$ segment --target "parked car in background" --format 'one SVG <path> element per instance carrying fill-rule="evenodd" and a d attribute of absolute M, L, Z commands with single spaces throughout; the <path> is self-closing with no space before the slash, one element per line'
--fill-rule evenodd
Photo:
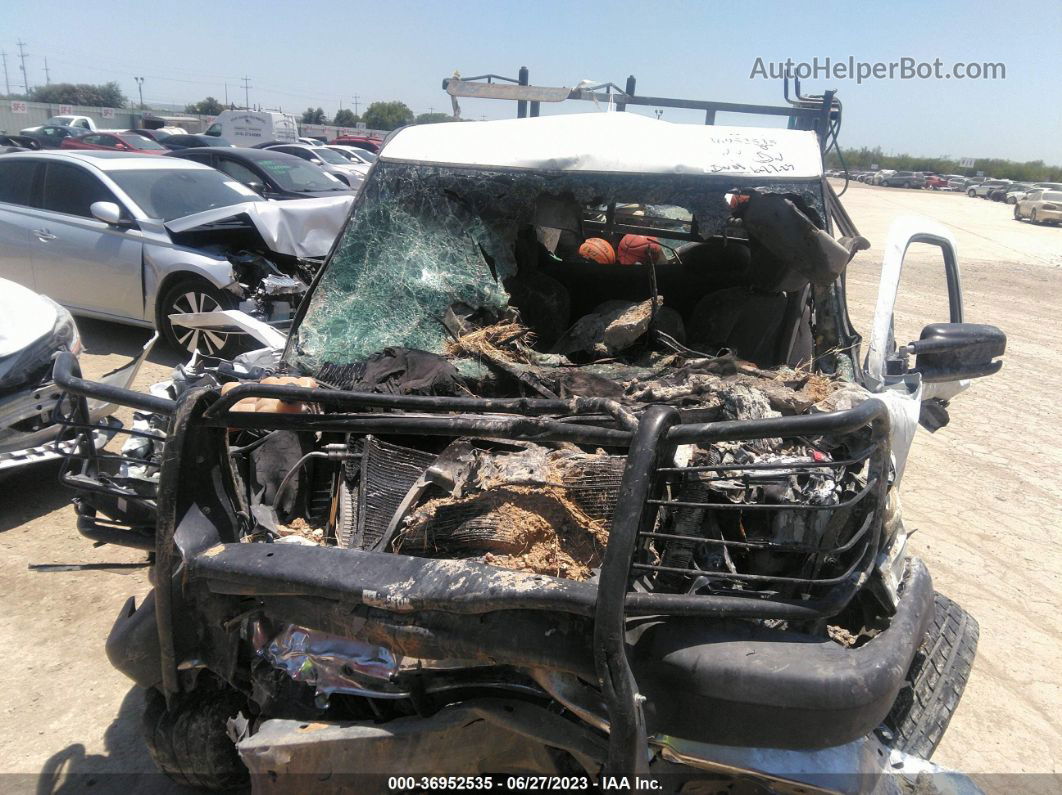
<path fill-rule="evenodd" d="M 239 308 L 265 322 L 286 323 L 336 236 L 353 200 L 348 196 L 299 202 L 268 202 L 227 175 L 205 165 L 176 158 L 90 150 L 11 154 L 0 157 L 0 276 L 45 293 L 75 313 L 145 327 L 156 326 L 166 341 L 178 350 L 215 354 L 234 351 L 240 335 L 193 330 L 172 319 L 174 315 Z"/>
<path fill-rule="evenodd" d="M 263 151 L 276 151 L 298 157 L 318 167 L 324 171 L 339 179 L 352 188 L 356 189 L 360 187 L 365 177 L 362 169 L 354 165 L 346 157 L 325 146 L 313 147 L 301 144 L 279 144 L 267 146 Z"/>
<path fill-rule="evenodd" d="M 1032 189 L 1034 185 L 1030 183 L 1026 183 L 1014 182 L 1004 188 L 998 188 L 991 191 L 988 198 L 993 201 L 1003 201 L 1008 204 L 1016 204 L 1016 194 L 1023 194 Z"/>
<path fill-rule="evenodd" d="M 75 138 L 87 133 L 83 128 L 61 125 L 44 125 L 33 128 L 27 128 L 21 131 L 20 135 L 38 142 L 39 148 L 48 149 L 60 147 L 61 143 L 68 138 Z"/>
<path fill-rule="evenodd" d="M 949 181 L 949 185 L 950 189 L 962 192 L 966 192 L 971 188 L 983 182 L 985 178 L 981 177 L 972 177 L 958 176 Z"/>
<path fill-rule="evenodd" d="M 377 158 L 376 155 L 366 150 L 351 146 L 334 144 L 327 147 L 338 152 L 353 163 L 365 166 L 366 174 L 368 169 Z"/>
<path fill-rule="evenodd" d="M 65 139 L 60 146 L 61 149 L 86 150 L 104 150 L 153 154 L 163 154 L 168 151 L 163 145 L 151 139 L 137 134 L 121 133 L 100 133 L 96 132 Z"/>
<path fill-rule="evenodd" d="M 337 145 L 347 145 L 363 149 L 375 154 L 378 154 L 384 143 L 383 139 L 366 135 L 341 135 L 334 139 L 331 143 Z"/>
<path fill-rule="evenodd" d="M 1023 189 L 1014 189 L 1008 190 L 1004 201 L 1009 204 L 1015 204 L 1022 199 L 1031 191 L 1036 190 L 1062 191 L 1062 183 L 1044 182 L 1037 182 Z"/>
<path fill-rule="evenodd" d="M 40 149 L 40 143 L 35 139 L 27 136 L 19 135 L 11 135 L 4 133 L 0 133 L 0 153 L 7 153 L 17 151 L 23 151 Z"/>
<path fill-rule="evenodd" d="M 880 184 L 887 187 L 920 188 L 924 186 L 925 178 L 921 172 L 909 171 L 903 171 L 901 170 L 882 177 Z"/>
<path fill-rule="evenodd" d="M 169 156 L 191 160 L 218 169 L 267 199 L 281 200 L 317 197 L 333 197 L 339 195 L 353 195 L 349 186 L 337 178 L 301 158 L 278 151 L 237 147 L 227 148 L 211 147 L 186 149 L 171 152 Z"/>
<path fill-rule="evenodd" d="M 967 189 L 967 196 L 972 197 L 983 198 L 987 199 L 993 191 L 999 188 L 1005 188 L 1011 184 L 1011 180 L 997 179 L 985 179 L 984 181 L 972 186 Z"/>
<path fill-rule="evenodd" d="M 896 173 L 894 170 L 884 169 L 886 170 L 879 170 L 873 173 L 867 180 L 868 184 L 878 185 L 882 185 L 886 178 Z"/>
<path fill-rule="evenodd" d="M 1036 224 L 1048 223 L 1058 225 L 1062 220 L 1062 190 L 1052 190 L 1036 189 L 1030 191 L 1014 205 L 1014 218 L 1019 221 L 1027 219 Z"/>
<path fill-rule="evenodd" d="M 312 146 L 318 146 L 327 145 L 327 140 L 315 138 L 312 137 L 301 136 L 297 139 L 297 143 L 300 143 Z"/>
<path fill-rule="evenodd" d="M 127 133 L 137 134 L 155 141 L 161 142 L 174 133 L 166 132 L 160 129 L 132 128 L 125 131 Z"/>
<path fill-rule="evenodd" d="M 48 118 L 41 126 L 26 128 L 23 132 L 24 135 L 27 131 L 35 131 L 47 126 L 54 126 L 71 127 L 86 132 L 99 130 L 94 120 L 88 116 L 72 115 L 59 115 Z"/>
<path fill-rule="evenodd" d="M 162 142 L 163 146 L 171 151 L 189 148 L 211 147 L 230 148 L 236 146 L 224 138 L 202 134 L 178 134 L 167 136 Z"/>
<path fill-rule="evenodd" d="M 237 146 L 250 147 L 266 141 L 277 141 L 294 144 L 298 139 L 298 126 L 294 116 L 280 112 L 237 110 L 227 110 L 219 114 L 205 132 L 207 136 L 221 137 Z"/>
<path fill-rule="evenodd" d="M 925 174 L 923 187 L 934 190 L 944 190 L 948 189 L 948 178 L 942 175 L 936 174 Z"/>

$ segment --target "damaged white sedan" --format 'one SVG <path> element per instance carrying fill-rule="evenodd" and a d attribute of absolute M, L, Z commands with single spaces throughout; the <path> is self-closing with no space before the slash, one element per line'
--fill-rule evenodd
<path fill-rule="evenodd" d="M 93 449 L 101 448 L 123 424 L 109 414 L 116 406 L 105 400 L 89 400 L 84 403 L 77 442 L 71 429 L 59 419 L 63 390 L 51 380 L 53 360 L 59 352 L 78 357 L 83 349 L 76 323 L 68 311 L 50 299 L 12 282 L 0 278 L 0 479 L 22 467 L 54 460 L 73 453 L 78 444 L 91 444 Z M 150 346 L 150 342 L 144 353 L 129 364 L 103 378 L 101 385 L 128 388 Z"/>
<path fill-rule="evenodd" d="M 175 315 L 237 308 L 270 324 L 286 326 L 348 214 L 352 196 L 268 202 L 221 171 L 190 161 L 127 153 L 83 151 L 15 154 L 0 163 L 0 276 L 47 294 L 76 314 L 158 329 L 166 342 L 179 350 L 219 356 L 233 355 L 241 335 L 186 328 L 173 321 Z"/>

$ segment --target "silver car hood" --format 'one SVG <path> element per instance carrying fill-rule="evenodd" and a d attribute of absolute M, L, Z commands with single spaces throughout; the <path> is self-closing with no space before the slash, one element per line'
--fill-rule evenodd
<path fill-rule="evenodd" d="M 305 258 L 326 256 L 344 224 L 354 199 L 350 194 L 336 197 L 298 199 L 278 202 L 255 201 L 220 207 L 169 221 L 164 226 L 172 233 L 180 233 L 242 214 L 248 215 L 267 247 L 276 253 Z"/>

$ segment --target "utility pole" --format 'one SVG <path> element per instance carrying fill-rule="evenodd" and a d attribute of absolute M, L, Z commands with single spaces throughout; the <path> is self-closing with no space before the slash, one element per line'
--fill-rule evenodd
<path fill-rule="evenodd" d="M 359 102 L 359 95 L 355 94 L 353 98 L 354 112 L 355 116 L 359 115 L 358 114 Z"/>
<path fill-rule="evenodd" d="M 228 90 L 227 81 L 224 85 L 224 95 L 225 99 L 224 104 L 227 108 L 229 105 Z"/>
<path fill-rule="evenodd" d="M 45 55 L 44 60 L 44 69 L 46 77 L 46 85 L 50 85 L 50 75 L 47 58 Z"/>
<path fill-rule="evenodd" d="M 8 73 L 7 60 L 7 54 L 5 50 L 4 52 L 0 52 L 0 60 L 2 58 L 5 82 L 5 94 L 9 96 L 11 93 Z"/>
<path fill-rule="evenodd" d="M 245 93 L 245 109 L 250 109 L 249 96 L 249 77 L 245 76 L 241 79 L 244 85 Z"/>
<path fill-rule="evenodd" d="M 144 109 L 144 105 L 142 87 L 144 81 L 144 77 L 140 76 L 135 76 L 134 79 L 138 84 L 138 88 L 140 104 L 140 109 L 143 110 Z"/>
<path fill-rule="evenodd" d="M 23 77 L 23 83 L 24 93 L 28 98 L 29 90 L 28 79 L 25 64 L 25 59 L 26 55 L 24 51 L 25 43 L 20 39 L 15 43 L 19 50 L 20 66 Z"/>

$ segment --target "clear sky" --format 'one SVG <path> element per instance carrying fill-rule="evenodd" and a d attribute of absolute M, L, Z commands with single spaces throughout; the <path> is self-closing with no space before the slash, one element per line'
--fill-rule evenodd
<path fill-rule="evenodd" d="M 583 79 L 623 84 L 628 74 L 637 76 L 639 94 L 780 104 L 781 82 L 749 78 L 757 57 L 770 61 L 825 59 L 890 62 L 906 56 L 925 62 L 940 58 L 945 72 L 956 62 L 1004 62 L 1007 79 L 987 80 L 807 80 L 805 93 L 836 87 L 844 104 L 843 146 L 880 145 L 888 152 L 965 157 L 999 157 L 1062 164 L 1062 3 L 942 2 L 683 2 L 663 0 L 575 2 L 496 0 L 492 2 L 435 2 L 398 0 L 358 3 L 341 0 L 295 3 L 184 0 L 176 2 L 110 0 L 106 3 L 0 0 L 0 49 L 6 51 L 13 91 L 20 82 L 16 41 L 24 40 L 30 83 L 43 83 L 45 55 L 53 82 L 119 82 L 128 96 L 137 97 L 133 75 L 143 75 L 145 101 L 185 103 L 213 96 L 243 102 L 242 76 L 250 76 L 250 102 L 297 112 L 320 105 L 329 115 L 358 101 L 361 111 L 373 100 L 401 99 L 417 113 L 450 110 L 440 80 L 458 70 L 466 77 L 490 72 L 511 76 L 526 64 L 534 84 L 571 86 Z M 501 118 L 515 113 L 511 102 L 463 100 L 466 118 Z M 701 116 L 666 109 L 664 120 L 697 121 Z"/>

